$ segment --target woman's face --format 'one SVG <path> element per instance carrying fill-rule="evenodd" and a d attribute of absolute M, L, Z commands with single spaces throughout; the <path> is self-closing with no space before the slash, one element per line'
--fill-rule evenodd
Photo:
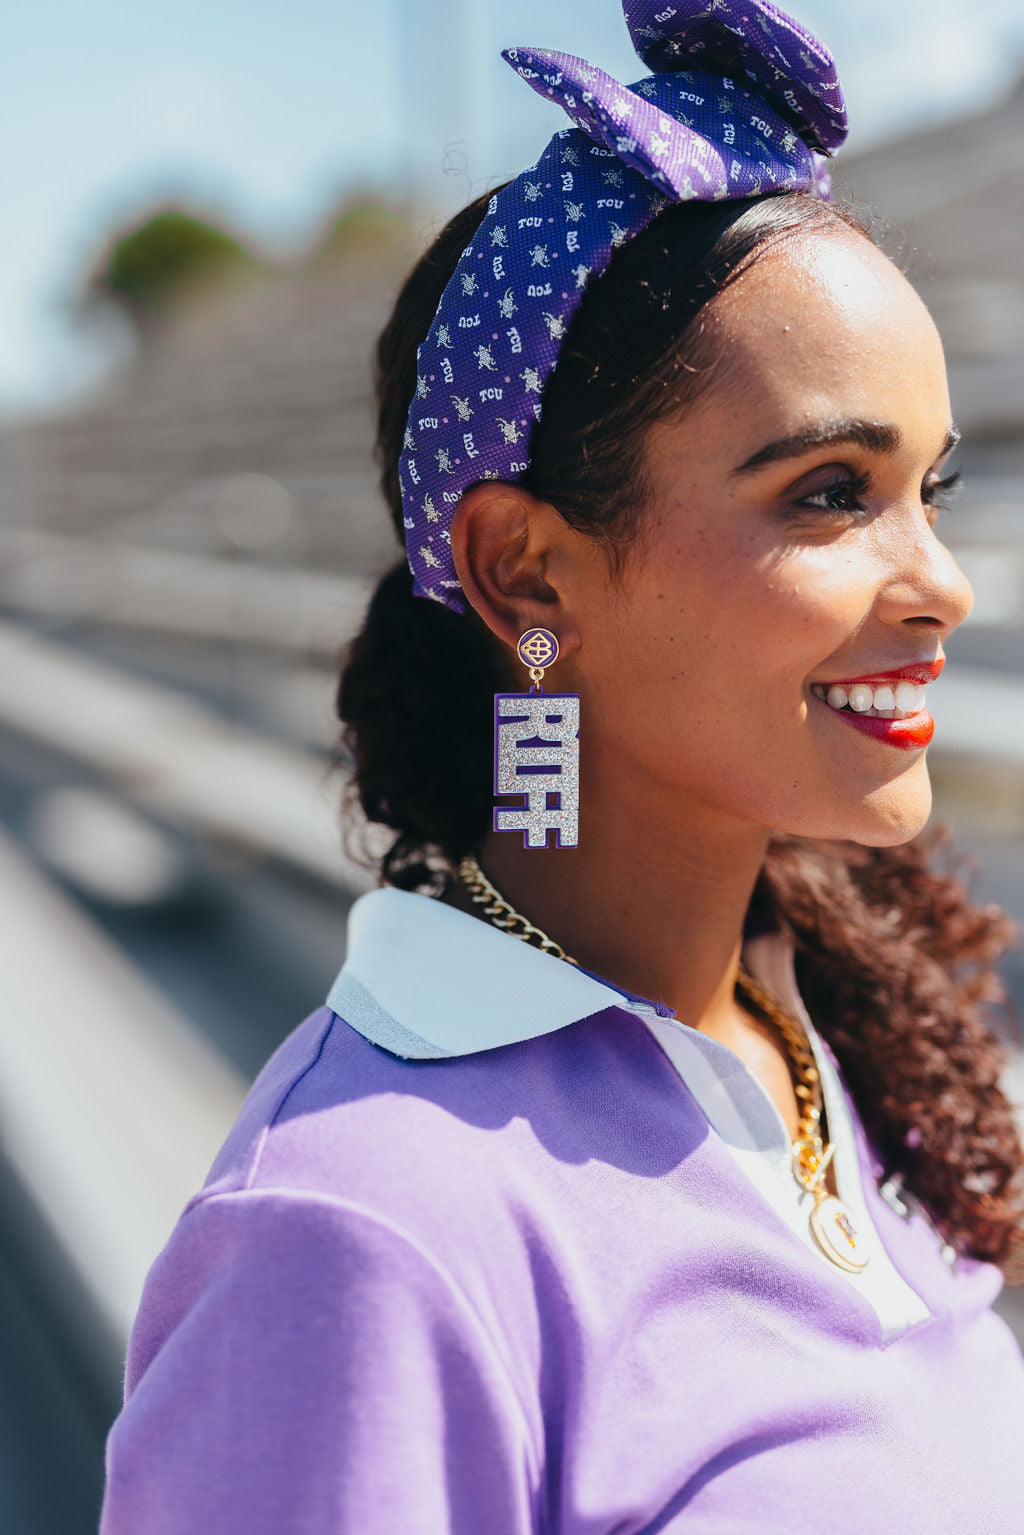
<path fill-rule="evenodd" d="M 765 255 L 714 302 L 707 316 L 726 366 L 683 417 L 652 429 L 647 453 L 651 495 L 638 540 L 627 550 L 622 575 L 610 587 L 597 560 L 578 565 L 575 603 L 580 641 L 552 689 L 579 687 L 591 760 L 617 761 L 631 790 L 694 799 L 710 810 L 779 831 L 880 845 L 905 841 L 923 826 L 931 806 L 924 751 L 931 724 L 913 680 L 935 675 L 949 634 L 968 614 L 973 594 L 934 528 L 952 425 L 942 349 L 933 321 L 908 282 L 869 241 L 851 232 L 790 237 Z M 893 705 L 912 716 L 904 726 L 893 722 Z"/>

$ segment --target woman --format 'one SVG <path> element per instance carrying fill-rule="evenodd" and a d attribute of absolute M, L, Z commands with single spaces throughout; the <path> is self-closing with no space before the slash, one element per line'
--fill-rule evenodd
<path fill-rule="evenodd" d="M 535 168 L 455 218 L 411 275 L 379 346 L 382 485 L 410 557 L 381 581 L 338 692 L 363 810 L 396 833 L 377 889 L 352 907 L 347 960 L 328 998 L 268 1062 L 209 1176 L 151 1271 L 129 1352 L 125 1409 L 111 1433 L 103 1530 L 120 1532 L 469 1532 L 780 1531 L 1019 1531 L 1023 1506 L 1024 1366 L 991 1301 L 1021 1253 L 1024 1151 L 998 1078 L 1003 1054 L 980 1014 L 1009 925 L 930 865 L 918 837 L 930 811 L 925 694 L 972 594 L 935 530 L 955 440 L 939 338 L 918 296 L 851 215 L 830 207 L 816 154 L 841 142 L 845 119 L 829 56 L 770 4 L 631 5 L 626 19 L 653 74 L 628 92 L 569 56 L 516 53 L 518 71 L 583 125 L 557 135 Z"/>

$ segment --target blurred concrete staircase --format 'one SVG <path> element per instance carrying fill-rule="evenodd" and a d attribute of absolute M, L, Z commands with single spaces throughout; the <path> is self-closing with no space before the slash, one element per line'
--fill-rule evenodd
<path fill-rule="evenodd" d="M 949 357 L 954 413 L 973 441 L 1024 443 L 1024 74 L 1010 92 L 987 111 L 892 140 L 858 156 L 840 157 L 835 168 L 836 191 L 877 212 L 894 225 L 889 247 L 909 246 L 910 274 L 936 319 Z"/>
<path fill-rule="evenodd" d="M 393 555 L 394 540 L 376 490 L 372 458 L 371 355 L 374 341 L 406 268 L 408 252 L 391 242 L 373 254 L 320 262 L 305 271 L 264 279 L 210 296 L 182 312 L 84 409 L 0 431 L 0 505 L 3 522 L 100 537 L 113 533 L 204 554 L 220 552 L 227 543 L 210 516 L 210 501 L 223 478 L 243 473 L 269 476 L 283 487 L 295 511 L 273 554 L 317 566 L 363 573 L 379 571 Z"/>

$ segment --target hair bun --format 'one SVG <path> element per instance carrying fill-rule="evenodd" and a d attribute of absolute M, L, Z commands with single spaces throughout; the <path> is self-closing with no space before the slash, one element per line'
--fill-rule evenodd
<path fill-rule="evenodd" d="M 490 746 L 493 694 L 500 686 L 495 647 L 487 630 L 473 614 L 461 615 L 412 595 L 412 573 L 404 559 L 382 577 L 370 601 L 362 629 L 351 644 L 338 686 L 337 711 L 353 766 L 353 795 L 368 820 L 394 829 L 399 835 L 380 865 L 385 881 L 408 890 L 436 882 L 442 856 L 428 863 L 424 849 L 441 849 L 454 858 L 474 847 L 489 819 L 491 780 Z"/>

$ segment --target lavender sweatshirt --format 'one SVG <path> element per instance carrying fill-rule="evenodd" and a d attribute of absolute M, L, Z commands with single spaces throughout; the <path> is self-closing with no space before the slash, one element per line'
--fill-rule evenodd
<path fill-rule="evenodd" d="M 877 1192 L 880 1169 L 830 1055 L 830 1080 L 851 1130 L 839 1191 L 865 1211 L 885 1287 L 867 1292 L 806 1242 L 733 1133 L 661 1039 L 672 1015 L 428 898 L 385 889 L 362 898 L 351 912 L 349 957 L 328 997 L 265 1066 L 209 1175 L 150 1271 L 129 1346 L 124 1407 L 110 1434 L 102 1535 L 627 1535 L 633 1532 L 788 1535 L 811 1528 L 833 1535 L 1020 1535 L 1024 1522 L 1024 1366 L 1008 1328 L 989 1308 L 1001 1281 L 993 1266 L 950 1256 L 921 1214 L 900 1215 Z M 714 1046 L 722 1091 L 766 1124 L 765 1156 L 782 1119 L 759 1083 L 725 1047 Z"/>

